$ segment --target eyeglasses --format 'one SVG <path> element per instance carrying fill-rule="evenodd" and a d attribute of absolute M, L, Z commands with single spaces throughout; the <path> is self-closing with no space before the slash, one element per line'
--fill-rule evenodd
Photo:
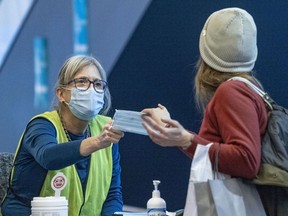
<path fill-rule="evenodd" d="M 107 82 L 103 80 L 97 80 L 91 81 L 87 78 L 77 78 L 68 82 L 67 85 L 74 83 L 75 86 L 78 90 L 85 91 L 89 89 L 91 84 L 93 84 L 93 87 L 95 91 L 100 93 L 104 92 L 104 91 L 107 86 Z"/>

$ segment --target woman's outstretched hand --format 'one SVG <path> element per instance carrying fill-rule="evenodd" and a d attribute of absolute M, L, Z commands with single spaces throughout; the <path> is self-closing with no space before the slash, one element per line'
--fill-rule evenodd
<path fill-rule="evenodd" d="M 171 147 L 175 146 L 178 147 L 187 148 L 191 145 L 194 135 L 189 132 L 177 121 L 171 119 L 168 111 L 165 107 L 161 105 L 161 107 L 155 108 L 144 109 L 142 117 L 145 121 L 143 123 L 144 128 L 146 129 L 149 136 L 153 142 L 163 147 Z"/>
<path fill-rule="evenodd" d="M 111 120 L 105 124 L 103 128 L 101 133 L 97 136 L 87 138 L 82 141 L 80 148 L 80 154 L 84 156 L 90 155 L 92 153 L 98 150 L 109 147 L 112 143 L 118 143 L 123 136 L 124 136 L 124 132 L 117 130 L 112 129 L 112 120 Z"/>
<path fill-rule="evenodd" d="M 171 119 L 170 116 L 170 114 L 166 107 L 160 104 L 159 103 L 157 108 L 147 108 L 141 111 L 143 113 L 144 113 L 143 115 L 151 117 L 157 124 L 165 126 L 166 125 L 163 121 L 162 123 L 162 119 Z"/>

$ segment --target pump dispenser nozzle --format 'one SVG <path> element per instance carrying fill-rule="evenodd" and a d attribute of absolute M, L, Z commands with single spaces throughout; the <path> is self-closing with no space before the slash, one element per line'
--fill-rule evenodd
<path fill-rule="evenodd" d="M 152 197 L 160 197 L 160 191 L 158 189 L 158 185 L 161 183 L 160 180 L 153 180 L 154 189 L 152 193 Z"/>
<path fill-rule="evenodd" d="M 161 183 L 160 180 L 153 180 L 153 183 L 155 190 L 158 190 L 158 185 Z"/>

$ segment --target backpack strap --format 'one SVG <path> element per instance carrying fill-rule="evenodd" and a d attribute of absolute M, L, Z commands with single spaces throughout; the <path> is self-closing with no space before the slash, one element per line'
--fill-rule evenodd
<path fill-rule="evenodd" d="M 275 103 L 272 98 L 268 95 L 269 94 L 265 92 L 252 83 L 252 82 L 245 78 L 241 77 L 234 76 L 236 77 L 233 77 L 229 79 L 228 80 L 228 81 L 233 80 L 237 80 L 245 83 L 246 84 L 252 89 L 260 96 L 261 96 L 265 103 L 266 103 L 270 110 L 271 110 L 275 109 L 273 108 L 273 104 Z"/>

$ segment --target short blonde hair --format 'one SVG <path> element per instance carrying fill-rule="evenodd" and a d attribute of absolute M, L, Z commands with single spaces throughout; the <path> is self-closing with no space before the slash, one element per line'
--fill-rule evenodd
<path fill-rule="evenodd" d="M 82 70 L 87 66 L 94 65 L 98 70 L 100 74 L 102 80 L 106 81 L 107 83 L 107 76 L 105 71 L 101 65 L 96 59 L 91 56 L 81 55 L 77 55 L 71 57 L 65 61 L 60 70 L 58 75 L 58 79 L 55 88 L 56 90 L 60 87 L 66 86 L 69 81 L 73 79 L 76 75 L 76 74 Z M 110 92 L 108 86 L 105 88 L 104 95 L 104 105 L 101 111 L 99 112 L 102 114 L 107 114 L 109 111 L 111 107 L 111 97 Z"/>

